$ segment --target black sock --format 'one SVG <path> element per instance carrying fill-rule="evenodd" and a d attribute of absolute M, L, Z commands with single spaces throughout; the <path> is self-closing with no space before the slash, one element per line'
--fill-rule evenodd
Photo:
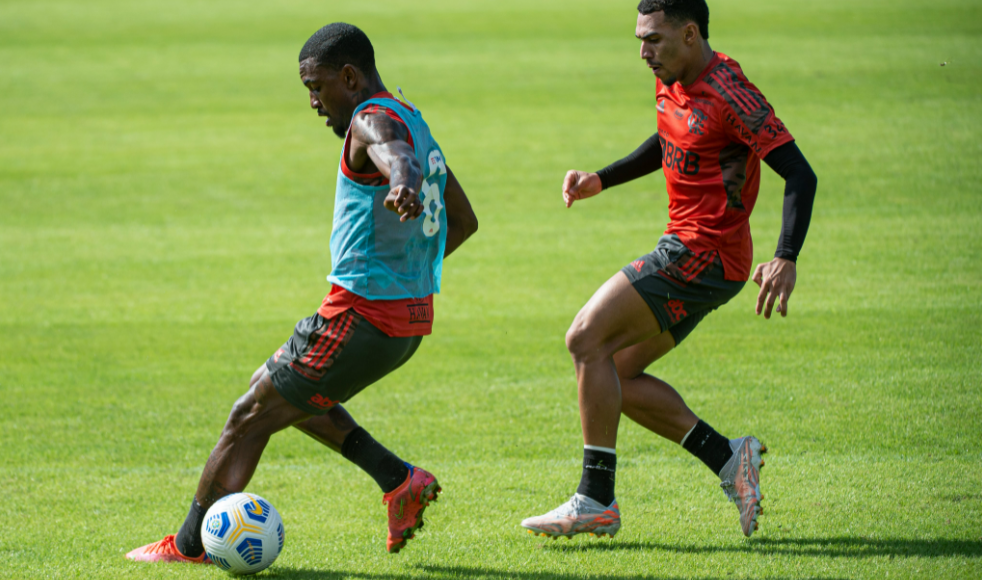
<path fill-rule="evenodd" d="M 341 449 L 342 455 L 360 467 L 376 481 L 384 493 L 394 490 L 405 481 L 408 474 L 408 467 L 403 461 L 379 443 L 363 428 L 358 427 L 346 436 Z"/>
<path fill-rule="evenodd" d="M 195 498 L 193 498 L 189 514 L 180 529 L 175 539 L 176 546 L 182 555 L 192 558 L 196 558 L 204 552 L 204 548 L 201 538 L 201 531 L 205 515 L 207 510 L 198 504 Z"/>
<path fill-rule="evenodd" d="M 717 432 L 713 428 L 700 419 L 683 442 L 683 447 L 702 461 L 718 476 L 726 463 L 734 455 L 728 439 Z"/>
<path fill-rule="evenodd" d="M 606 506 L 610 505 L 614 500 L 614 495 L 616 464 L 616 454 L 604 451 L 585 448 L 581 481 L 576 492 L 589 497 Z"/>

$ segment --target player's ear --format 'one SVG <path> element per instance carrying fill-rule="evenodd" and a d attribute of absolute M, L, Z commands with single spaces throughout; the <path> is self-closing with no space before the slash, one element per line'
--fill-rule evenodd
<path fill-rule="evenodd" d="M 358 82 L 358 72 L 351 64 L 347 64 L 342 67 L 340 74 L 342 81 L 347 89 L 353 91 L 356 89 Z"/>
<path fill-rule="evenodd" d="M 684 41 L 687 45 L 691 45 L 695 44 L 699 36 L 699 31 L 698 26 L 695 22 L 690 22 L 685 25 L 683 33 L 683 37 Z"/>

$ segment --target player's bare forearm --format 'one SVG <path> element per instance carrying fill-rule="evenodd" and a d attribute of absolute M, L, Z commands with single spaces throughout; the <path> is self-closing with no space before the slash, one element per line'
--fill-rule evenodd
<path fill-rule="evenodd" d="M 423 206 L 419 201 L 418 196 L 422 183 L 422 169 L 411 147 L 404 140 L 370 147 L 368 152 L 381 173 L 390 180 L 390 191 L 384 202 L 384 207 L 399 214 L 403 222 L 414 219 L 423 213 Z"/>
<path fill-rule="evenodd" d="M 478 220 L 464 191 L 452 171 L 447 167 L 448 174 L 444 197 L 448 227 L 445 254 L 445 258 L 458 248 L 472 235 L 478 230 Z"/>
<path fill-rule="evenodd" d="M 384 177 L 389 180 L 390 192 L 383 203 L 386 208 L 399 214 L 402 222 L 417 217 L 424 211 L 418 199 L 423 176 L 422 168 L 416 157 L 412 146 L 408 144 L 408 128 L 385 114 L 357 115 L 352 123 L 352 161 L 356 166 L 367 165 L 369 160 Z"/>
<path fill-rule="evenodd" d="M 406 141 L 394 141 L 385 143 L 376 144 L 368 146 L 368 153 L 373 162 L 385 178 L 389 180 L 391 190 L 400 187 L 406 187 L 415 191 L 419 191 L 422 181 L 423 171 L 412 147 Z"/>

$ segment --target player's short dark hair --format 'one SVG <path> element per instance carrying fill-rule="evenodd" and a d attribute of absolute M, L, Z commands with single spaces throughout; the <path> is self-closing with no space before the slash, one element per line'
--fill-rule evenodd
<path fill-rule="evenodd" d="M 376 72 L 374 49 L 367 35 L 357 27 L 346 23 L 336 22 L 322 27 L 309 38 L 301 50 L 299 56 L 300 63 L 310 58 L 314 58 L 318 64 L 335 70 L 339 70 L 349 63 L 365 73 L 372 73 Z"/>
<path fill-rule="evenodd" d="M 660 11 L 664 12 L 666 18 L 676 24 L 682 24 L 691 20 L 697 24 L 701 35 L 704 39 L 709 39 L 708 27 L 709 23 L 709 9 L 705 0 L 641 0 L 638 6 L 639 13 L 647 15 Z"/>

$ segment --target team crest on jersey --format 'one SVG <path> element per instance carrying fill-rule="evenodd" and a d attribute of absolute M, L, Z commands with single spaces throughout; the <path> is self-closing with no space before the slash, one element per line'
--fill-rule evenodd
<path fill-rule="evenodd" d="M 699 135 L 704 135 L 704 127 L 707 117 L 705 113 L 698 109 L 693 108 L 690 114 L 688 121 L 689 133 Z"/>

